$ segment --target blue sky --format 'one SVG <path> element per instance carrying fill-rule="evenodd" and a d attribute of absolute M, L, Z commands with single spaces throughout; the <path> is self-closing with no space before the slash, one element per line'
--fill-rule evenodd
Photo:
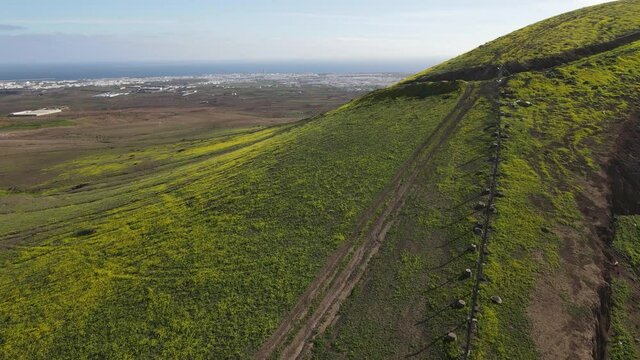
<path fill-rule="evenodd" d="M 179 0 L 104 0 L 100 1 L 78 0 L 3 0 L 0 13 L 0 63 L 127 61 L 277 61 L 281 60 L 322 61 L 389 61 L 446 58 L 471 49 L 487 41 L 531 23 L 560 13 L 606 1 L 588 0 L 489 1 L 467 0 L 323 0 L 319 1 L 297 0 Z"/>

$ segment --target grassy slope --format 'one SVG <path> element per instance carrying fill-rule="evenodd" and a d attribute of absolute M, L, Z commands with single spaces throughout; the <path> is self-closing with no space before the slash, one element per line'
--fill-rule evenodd
<path fill-rule="evenodd" d="M 501 167 L 500 185 L 508 196 L 497 201 L 499 213 L 490 245 L 491 254 L 485 270 L 492 282 L 483 285 L 478 337 L 474 344 L 473 358 L 482 359 L 533 359 L 541 357 L 531 338 L 532 325 L 526 311 L 538 278 L 554 278 L 563 270 L 565 261 L 560 255 L 564 239 L 571 238 L 582 239 L 576 245 L 584 256 L 589 256 L 590 241 L 594 241 L 589 222 L 581 213 L 577 198 L 585 191 L 584 185 L 600 170 L 608 153 L 616 125 L 624 121 L 640 102 L 640 42 L 547 71 L 519 74 L 509 79 L 506 89 L 513 92 L 516 98 L 533 101 L 533 107 L 505 106 L 501 109 L 510 115 L 503 120 L 511 125 Z M 430 319 L 431 333 L 416 336 L 416 329 L 406 328 L 402 334 L 397 327 L 406 312 L 418 312 L 429 318 L 429 314 L 454 298 L 455 291 L 443 295 L 427 291 L 429 257 L 439 255 L 423 245 L 423 223 L 416 224 L 412 211 L 417 205 L 411 198 L 399 220 L 401 229 L 394 234 L 379 258 L 372 265 L 371 275 L 356 291 L 341 313 L 341 319 L 320 342 L 322 346 L 314 353 L 319 358 L 368 356 L 382 358 L 386 355 L 401 357 L 421 346 L 411 340 L 423 341 L 422 347 L 432 344 L 423 356 L 438 358 L 443 355 L 442 344 L 430 342 L 453 327 L 451 309 L 446 314 Z M 510 46 L 515 52 L 525 34 L 539 34 L 527 41 L 526 57 L 544 56 L 546 51 L 564 51 L 598 37 L 586 38 L 584 34 L 592 34 L 593 17 L 620 33 L 639 28 L 640 11 L 630 12 L 640 7 L 640 2 L 622 2 L 575 12 L 534 26 L 497 40 L 490 51 L 500 51 L 500 61 L 509 61 L 525 54 L 506 51 Z M 404 246 L 419 250 L 410 263 L 413 267 L 410 279 L 417 287 L 401 290 L 410 300 L 396 298 L 406 260 L 400 249 Z M 479 65 L 486 61 L 483 48 L 432 70 Z M 563 294 L 566 314 L 580 322 L 582 311 L 591 312 L 569 294 Z M 553 47 L 538 52 L 529 50 L 561 37 L 567 42 L 561 48 Z M 505 302 L 500 306 L 488 305 L 493 294 L 500 295 Z M 436 174 L 429 178 L 430 183 L 446 182 Z M 458 182 L 455 194 L 464 193 L 464 183 Z M 457 239 L 456 232 L 444 233 L 445 239 Z M 412 308 L 390 306 L 397 301 Z M 575 28 L 567 38 L 566 27 Z M 572 19 L 566 24 L 557 24 L 562 19 Z M 444 196 L 448 194 L 442 187 L 438 193 Z M 390 316 L 375 315 L 388 310 Z"/>
<path fill-rule="evenodd" d="M 593 236 L 589 231 L 589 220 L 584 218 L 580 211 L 577 199 L 592 174 L 600 170 L 600 159 L 608 152 L 612 131 L 618 121 L 624 121 L 629 115 L 630 107 L 639 102 L 638 82 L 640 78 L 640 44 L 635 44 L 544 73 L 523 73 L 510 80 L 507 86 L 514 91 L 517 98 L 531 100 L 535 105 L 529 108 L 505 109 L 513 114 L 512 136 L 508 143 L 502 168 L 502 185 L 509 197 L 498 202 L 500 213 L 495 224 L 498 230 L 493 247 L 494 254 L 486 271 L 494 281 L 484 294 L 497 293 L 508 299 L 499 311 L 489 310 L 485 315 L 490 321 L 481 323 L 481 337 L 478 345 L 481 359 L 498 355 L 507 357 L 519 348 L 513 341 L 512 322 L 526 323 L 527 319 L 522 304 L 527 304 L 536 279 L 542 276 L 554 276 L 554 271 L 562 266 L 558 257 L 561 245 L 554 234 L 559 234 L 558 230 L 548 233 L 543 229 L 562 229 L 564 239 L 574 237 L 583 241 L 578 246 L 586 251 Z M 567 312 L 577 306 L 568 299 Z M 527 331 L 524 324 L 520 331 Z"/>
<path fill-rule="evenodd" d="M 620 216 L 616 221 L 615 231 L 616 235 L 613 245 L 616 250 L 628 257 L 628 263 L 632 268 L 640 270 L 640 216 Z"/>
<path fill-rule="evenodd" d="M 468 53 L 462 55 L 415 75 L 412 79 L 420 78 L 425 75 L 429 75 L 472 67 L 513 62 L 526 63 L 532 60 L 557 55 L 572 49 L 609 41 L 634 31 L 640 30 L 640 1 L 634 0 L 624 0 L 590 7 L 567 13 L 534 24 L 490 42 Z"/>
<path fill-rule="evenodd" d="M 250 356 L 308 285 L 328 255 L 348 236 L 356 219 L 404 161 L 456 102 L 455 92 L 448 95 L 378 99 L 374 102 L 362 101 L 314 120 L 296 125 L 218 137 L 208 141 L 166 148 L 142 149 L 142 153 L 99 156 L 70 164 L 59 185 L 34 193 L 5 193 L 2 199 L 17 207 L 0 215 L 7 250 L 0 252 L 0 358 L 164 357 L 223 358 Z M 156 161 L 158 169 L 127 174 L 135 165 L 130 156 Z M 90 186 L 68 193 L 71 179 L 75 183 L 90 182 Z M 162 162 L 164 156 L 171 156 L 171 162 Z M 39 230 L 33 237 L 28 229 Z"/>
<path fill-rule="evenodd" d="M 612 294 L 611 323 L 612 337 L 609 352 L 609 358 L 615 360 L 634 359 L 640 357 L 640 332 L 636 326 L 639 320 L 638 309 L 640 297 L 637 283 L 640 272 L 640 216 L 621 216 L 616 219 L 613 247 L 626 258 L 622 266 L 628 267 L 630 279 L 618 276 L 612 282 Z"/>
<path fill-rule="evenodd" d="M 420 352 L 420 358 L 445 358 L 450 349 L 437 339 L 464 322 L 468 315 L 468 309 L 452 310 L 448 306 L 456 299 L 469 299 L 472 282 L 455 280 L 465 268 L 473 268 L 476 255 L 464 252 L 469 245 L 480 240 L 470 230 L 478 217 L 468 208 L 479 200 L 478 194 L 486 181 L 489 165 L 485 160 L 488 155 L 487 147 L 493 130 L 487 132 L 482 129 L 495 121 L 489 100 L 484 99 L 468 114 L 433 160 L 423 168 L 395 225 L 391 230 L 379 254 L 372 262 L 367 280 L 357 287 L 341 311 L 341 316 L 336 326 L 318 341 L 314 356 L 318 358 L 392 358 Z"/>

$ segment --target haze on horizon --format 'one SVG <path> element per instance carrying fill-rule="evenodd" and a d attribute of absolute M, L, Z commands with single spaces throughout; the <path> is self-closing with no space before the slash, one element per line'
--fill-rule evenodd
<path fill-rule="evenodd" d="M 0 63 L 45 63 L 179 61 L 405 61 L 451 57 L 533 22 L 574 9 L 605 2 L 594 0 L 544 0 L 513 3 L 505 0 L 474 1 L 470 0 L 454 0 L 450 2 L 410 0 L 395 2 L 372 0 L 306 2 L 293 0 L 245 1 L 240 5 L 237 1 L 225 0 L 214 2 L 203 0 L 165 1 L 140 0 L 132 1 L 116 0 L 96 2 L 73 0 L 27 0 L 6 2 L 0 17 L 0 48 L 4 49 Z"/>

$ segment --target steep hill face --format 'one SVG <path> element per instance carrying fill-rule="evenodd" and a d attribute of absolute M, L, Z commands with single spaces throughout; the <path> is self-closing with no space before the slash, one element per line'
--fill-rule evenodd
<path fill-rule="evenodd" d="M 615 229 L 621 228 L 627 235 L 635 231 L 628 216 L 618 221 L 629 226 L 613 226 L 618 216 L 638 214 L 638 147 L 638 108 L 640 96 L 640 1 L 621 1 L 572 12 L 528 27 L 413 77 L 393 88 L 393 92 L 438 82 L 469 80 L 479 88 L 478 100 L 414 181 L 376 257 L 372 260 L 365 275 L 320 337 L 316 337 L 314 357 L 423 358 L 527 359 L 604 358 L 629 359 L 638 357 L 638 309 L 629 305 L 639 298 L 637 286 L 630 279 L 638 274 L 628 260 L 640 243 L 626 240 L 627 249 L 612 252 L 610 245 Z"/>
<path fill-rule="evenodd" d="M 634 274 L 639 246 L 633 241 L 638 190 L 638 106 L 640 102 L 640 42 L 634 39 L 640 27 L 640 1 L 621 1 L 570 13 L 523 29 L 390 88 L 372 93 L 327 114 L 291 125 L 221 134 L 210 139 L 144 149 L 126 156 L 106 154 L 68 164 L 59 180 L 26 193 L 3 192 L 0 235 L 0 358 L 298 358 L 430 358 L 516 359 L 621 358 L 637 354 Z M 152 172 L 133 177 L 126 172 L 131 158 L 172 159 Z"/>

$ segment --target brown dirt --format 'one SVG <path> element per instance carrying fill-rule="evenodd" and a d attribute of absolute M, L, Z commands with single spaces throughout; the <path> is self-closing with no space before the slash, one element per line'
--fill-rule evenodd
<path fill-rule="evenodd" d="M 640 154 L 640 131 L 638 117 L 634 116 L 612 132 L 617 135 L 609 153 L 603 155 L 599 161 L 607 171 L 592 174 L 590 179 L 582 184 L 583 192 L 576 197 L 584 219 L 582 234 L 575 229 L 563 227 L 553 230 L 562 240 L 560 269 L 552 275 L 541 278 L 536 287 L 528 313 L 533 325 L 533 338 L 544 359 L 606 359 L 609 327 L 610 288 L 609 283 L 611 276 L 622 278 L 634 277 L 621 268 L 612 266 L 616 256 L 609 247 L 613 236 L 611 226 L 614 214 L 638 214 L 640 210 L 640 165 L 637 158 Z M 632 286 L 634 297 L 640 292 L 638 288 Z M 640 318 L 635 318 L 634 324 L 640 323 Z"/>
<path fill-rule="evenodd" d="M 562 239 L 563 244 L 560 250 L 561 260 L 561 266 L 558 271 L 548 276 L 541 277 L 536 286 L 532 296 L 532 301 L 527 310 L 528 315 L 532 322 L 532 336 L 543 359 L 591 359 L 596 338 L 594 325 L 596 321 L 595 310 L 599 309 L 599 298 L 598 291 L 604 282 L 601 266 L 602 260 L 598 254 L 598 249 L 591 248 L 586 242 L 584 238 L 572 228 L 561 227 L 553 230 Z"/>
<path fill-rule="evenodd" d="M 6 114 L 13 111 L 49 106 L 69 105 L 71 109 L 55 116 L 31 119 L 13 118 L 0 115 L 0 126 L 18 122 L 36 123 L 53 119 L 71 120 L 75 126 L 24 130 L 0 131 L 0 187 L 26 189 L 51 179 L 56 175 L 43 170 L 78 157 L 112 150 L 135 149 L 151 145 L 174 143 L 182 139 L 202 138 L 216 129 L 274 125 L 296 121 L 336 107 L 348 101 L 360 93 L 337 89 L 305 89 L 303 93 L 290 94 L 284 89 L 263 90 L 253 89 L 242 89 L 244 96 L 213 96 L 203 91 L 202 98 L 194 97 L 185 98 L 169 94 L 149 94 L 109 99 L 91 98 L 92 92 L 71 89 L 50 91 L 44 96 L 37 96 L 32 93 L 22 93 L 15 95 L 0 95 L 0 114 Z M 211 103 L 204 105 L 199 103 L 205 99 Z"/>
<path fill-rule="evenodd" d="M 616 144 L 615 155 L 609 163 L 608 169 L 612 192 L 612 202 L 613 212 L 617 215 L 640 214 L 640 119 L 638 115 L 635 115 L 622 126 L 619 132 L 619 137 Z"/>
<path fill-rule="evenodd" d="M 311 349 L 313 339 L 336 321 L 339 308 L 362 277 L 371 258 L 376 254 L 393 222 L 396 213 L 402 207 L 406 194 L 416 177 L 420 168 L 447 138 L 478 98 L 473 96 L 474 86 L 468 86 L 451 113 L 447 115 L 434 131 L 404 164 L 389 185 L 375 200 L 372 205 L 363 215 L 353 236 L 334 253 L 318 276 L 303 295 L 292 311 L 259 350 L 255 357 L 261 359 L 270 358 L 278 351 L 283 348 L 280 358 L 291 359 L 302 357 Z M 287 344 L 288 336 L 295 330 L 293 340 Z M 379 214 L 370 225 L 365 228 L 375 214 Z M 365 239 L 357 243 L 363 234 Z M 339 265 L 347 261 L 343 267 Z M 313 312 L 309 313 L 313 305 Z"/>
<path fill-rule="evenodd" d="M 592 180 L 583 184 L 584 192 L 578 196 L 578 202 L 585 219 L 580 231 L 569 227 L 559 226 L 552 230 L 561 240 L 560 255 L 560 267 L 552 274 L 540 277 L 532 295 L 532 300 L 527 310 L 528 315 L 532 323 L 532 337 L 544 359 L 587 359 L 596 358 L 602 343 L 600 326 L 606 321 L 607 317 L 602 315 L 603 309 L 601 295 L 602 291 L 607 288 L 606 260 L 603 249 L 605 244 L 602 240 L 603 229 L 608 229 L 611 219 L 609 213 L 609 195 L 605 174 L 594 174 Z"/>

